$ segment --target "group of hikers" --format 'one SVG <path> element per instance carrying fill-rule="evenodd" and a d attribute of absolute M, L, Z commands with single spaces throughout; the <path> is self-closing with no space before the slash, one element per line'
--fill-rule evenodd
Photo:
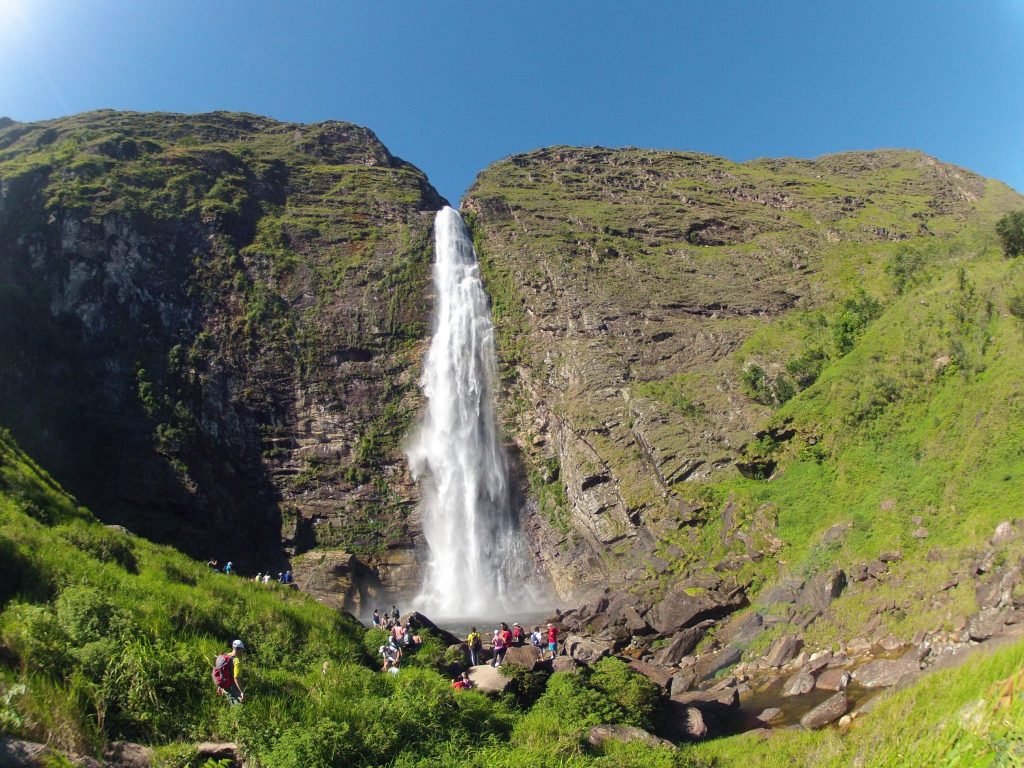
<path fill-rule="evenodd" d="M 281 584 L 294 585 L 290 569 L 277 574 L 275 578 L 270 571 L 257 573 L 251 580 L 257 583 L 269 584 L 273 581 Z M 208 567 L 214 571 L 230 575 L 237 573 L 232 561 L 227 561 L 222 568 L 217 559 L 210 559 L 207 563 Z"/>
<path fill-rule="evenodd" d="M 542 659 L 555 658 L 558 652 L 558 627 L 549 622 L 544 630 L 538 625 L 530 633 L 516 621 L 510 626 L 505 622 L 501 622 L 489 639 L 493 657 L 489 663 L 494 667 L 500 667 L 509 647 L 530 645 L 540 650 Z M 378 649 L 383 661 L 382 671 L 397 675 L 402 659 L 403 649 L 414 649 L 423 643 L 410 620 L 403 624 L 397 606 L 392 606 L 391 612 L 382 615 L 378 609 L 373 609 L 372 626 L 388 630 L 388 640 Z M 232 642 L 231 650 L 217 657 L 211 674 L 219 695 L 226 697 L 232 705 L 244 702 L 244 694 L 241 684 L 241 660 L 247 648 L 239 638 Z M 469 653 L 471 667 L 483 664 L 484 638 L 474 625 L 465 640 Z M 470 689 L 474 686 L 467 671 L 463 671 L 452 680 L 452 687 L 458 690 Z"/>
<path fill-rule="evenodd" d="M 538 624 L 530 633 L 516 621 L 510 628 L 506 622 L 502 622 L 493 632 L 491 643 L 493 654 L 492 666 L 500 668 L 509 647 L 522 646 L 528 643 L 542 651 L 541 659 L 554 658 L 558 651 L 558 629 L 553 623 L 548 623 L 544 631 Z M 483 649 L 483 637 L 474 625 L 467 636 L 466 643 L 469 649 L 471 667 L 481 664 L 481 653 Z"/>

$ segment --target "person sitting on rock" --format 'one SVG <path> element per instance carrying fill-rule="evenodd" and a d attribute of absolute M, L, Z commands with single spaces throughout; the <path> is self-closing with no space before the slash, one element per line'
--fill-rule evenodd
<path fill-rule="evenodd" d="M 467 690 L 473 687 L 472 681 L 470 679 L 468 673 L 464 671 L 457 677 L 453 680 L 452 687 L 457 690 Z"/>

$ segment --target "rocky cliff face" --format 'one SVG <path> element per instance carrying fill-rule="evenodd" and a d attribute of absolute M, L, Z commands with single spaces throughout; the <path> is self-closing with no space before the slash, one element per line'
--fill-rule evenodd
<path fill-rule="evenodd" d="M 43 123 L 0 126 L 0 421 L 97 515 L 199 556 L 233 560 L 242 570 L 281 566 L 285 554 L 316 547 L 345 549 L 386 568 L 392 548 L 410 549 L 417 534 L 412 486 L 397 444 L 419 405 L 415 386 L 422 339 L 429 330 L 429 233 L 434 211 L 444 203 L 419 170 L 391 155 L 369 130 L 345 123 L 293 125 L 249 115 L 218 113 L 195 116 L 98 112 Z"/>
<path fill-rule="evenodd" d="M 741 164 L 697 154 L 557 147 L 511 157 L 483 171 L 463 202 L 472 219 L 503 338 L 506 385 L 505 418 L 520 451 L 534 502 L 530 524 L 538 554 L 563 595 L 609 578 L 655 576 L 674 563 L 697 560 L 710 529 L 722 530 L 723 541 L 738 535 L 751 558 L 777 551 L 772 508 L 762 509 L 742 524 L 711 490 L 716 482 L 738 475 L 770 476 L 773 465 L 750 454 L 753 443 L 791 438 L 785 431 L 765 433 L 764 425 L 776 405 L 806 383 L 788 379 L 786 359 L 765 355 L 750 343 L 758 332 L 791 314 L 804 318 L 831 308 L 869 264 L 886 260 L 900 244 L 932 240 L 961 228 L 975 214 L 987 188 L 982 178 L 912 151 L 849 153 L 811 161 L 764 160 Z M 764 379 L 752 381 L 752 361 Z M 821 337 L 831 332 L 822 318 Z"/>
<path fill-rule="evenodd" d="M 1002 382 L 1020 353 L 1013 289 L 1024 295 L 1019 274 L 992 250 L 994 218 L 1024 201 L 1004 186 L 914 152 L 889 151 L 743 163 L 688 153 L 557 147 L 508 158 L 483 171 L 462 204 L 474 231 L 498 330 L 503 379 L 502 412 L 535 559 L 564 600 L 616 584 L 633 590 L 608 625 L 618 633 L 644 626 L 697 644 L 708 624 L 742 608 L 786 568 L 772 559 L 797 557 L 802 584 L 839 558 L 846 569 L 879 557 L 892 530 L 907 531 L 908 573 L 926 559 L 913 539 L 942 505 L 974 504 L 1015 471 L 1013 448 L 960 440 L 959 424 L 1018 424 L 1013 408 L 992 407 L 985 419 L 949 402 L 1014 403 L 1017 393 Z M 99 516 L 204 558 L 232 559 L 244 570 L 280 569 L 289 555 L 300 583 L 347 609 L 383 588 L 412 592 L 419 583 L 417 497 L 399 444 L 422 405 L 416 385 L 429 327 L 431 222 L 442 201 L 419 170 L 392 156 L 368 130 L 342 122 L 305 126 L 227 112 L 193 116 L 100 112 L 38 124 L 0 123 L 0 423 Z M 859 459 L 901 440 L 917 465 L 886 474 Z M 972 484 L 935 485 L 954 466 L 1010 467 Z M 1006 502 L 977 519 L 983 531 L 1007 516 Z M 861 345 L 860 336 L 876 320 L 896 328 Z M 954 561 L 967 528 L 944 528 Z M 904 425 L 928 421 L 933 431 L 907 436 Z M 665 616 L 698 608 L 679 628 Z M 825 529 L 851 532 L 831 543 Z"/>

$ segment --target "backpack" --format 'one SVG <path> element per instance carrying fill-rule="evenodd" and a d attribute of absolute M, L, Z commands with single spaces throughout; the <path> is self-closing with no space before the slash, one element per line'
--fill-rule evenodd
<path fill-rule="evenodd" d="M 217 657 L 212 672 L 212 679 L 218 687 L 226 690 L 232 687 L 234 682 L 233 671 L 233 663 L 234 657 L 230 654 L 223 654 Z"/>
<path fill-rule="evenodd" d="M 471 633 L 468 639 L 470 640 L 470 647 L 475 650 L 482 650 L 482 642 L 481 637 L 479 633 Z"/>

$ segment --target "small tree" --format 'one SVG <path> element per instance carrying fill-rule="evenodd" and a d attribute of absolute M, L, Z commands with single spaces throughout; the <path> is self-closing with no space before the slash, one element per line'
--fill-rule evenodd
<path fill-rule="evenodd" d="M 1005 215 L 996 223 L 996 231 L 1002 243 L 1004 253 L 1007 257 L 1012 258 L 1024 253 L 1024 210 L 1016 210 Z"/>

